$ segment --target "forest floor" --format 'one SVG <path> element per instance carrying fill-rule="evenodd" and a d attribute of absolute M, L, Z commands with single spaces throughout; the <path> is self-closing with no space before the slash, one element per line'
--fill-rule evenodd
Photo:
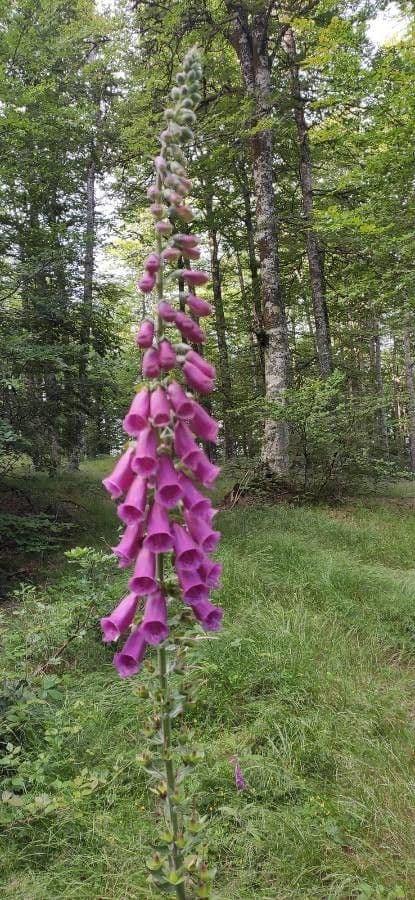
<path fill-rule="evenodd" d="M 217 900 L 288 900 L 306 898 L 415 898 L 414 744 L 415 740 L 415 485 L 406 482 L 382 490 L 383 496 L 361 497 L 338 506 L 241 506 L 219 512 L 224 577 L 220 600 L 226 612 L 222 634 L 202 643 L 200 653 L 210 673 L 194 708 L 186 714 L 206 753 L 191 783 L 201 811 L 209 815 L 210 862 L 218 868 L 214 895 Z M 35 570 L 37 585 L 17 589 L 1 618 L 4 669 L 0 695 L 2 768 L 5 786 L 0 823 L 2 878 L 0 896 L 17 900 L 149 900 L 156 895 L 146 881 L 145 863 L 154 837 L 154 802 L 135 758 L 142 748 L 141 730 L 149 710 L 136 693 L 140 678 L 121 682 L 111 665 L 112 649 L 101 644 L 97 621 L 121 594 L 125 576 L 117 570 L 93 574 L 67 561 L 61 550 Z M 77 527 L 72 541 L 108 552 L 118 520 L 98 481 L 109 468 L 106 460 L 88 465 L 81 474 L 49 481 L 39 475 L 32 483 L 41 496 L 50 495 L 71 507 Z M 238 755 L 248 788 L 236 793 L 230 756 Z M 218 490 L 224 495 L 231 485 L 222 483 Z M 81 612 L 92 604 L 85 624 Z M 62 649 L 75 626 L 75 637 Z"/>

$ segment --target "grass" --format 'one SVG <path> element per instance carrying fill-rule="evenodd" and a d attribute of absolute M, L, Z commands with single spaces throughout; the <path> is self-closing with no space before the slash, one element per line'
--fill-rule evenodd
<path fill-rule="evenodd" d="M 209 838 L 211 861 L 218 867 L 215 900 L 293 900 L 297 898 L 411 898 L 415 897 L 414 822 L 415 524 L 411 504 L 396 503 L 397 489 L 338 508 L 246 507 L 220 512 L 218 525 L 223 532 L 224 581 L 220 599 L 226 610 L 225 626 L 219 638 L 204 642 L 202 653 L 209 676 L 195 708 L 187 714 L 206 752 L 192 784 L 200 808 L 210 815 Z M 34 703 L 20 730 L 26 760 L 19 771 L 29 791 L 58 798 L 56 811 L 36 810 L 19 822 L 11 817 L 3 826 L 3 868 L 1 896 L 15 900 L 118 900 L 156 897 L 147 883 L 144 863 L 154 835 L 154 803 L 134 758 L 141 748 L 141 729 L 148 710 L 135 691 L 140 679 L 122 683 L 112 670 L 110 649 L 101 645 L 94 620 L 69 649 L 55 686 L 40 680 L 37 690 L 45 688 L 45 701 Z M 92 590 L 67 564 L 54 566 L 44 587 L 28 593 L 4 623 L 7 675 L 20 674 L 30 661 L 46 659 L 62 639 L 72 607 Z M 97 485 L 107 465 L 90 464 L 82 474 L 54 483 L 53 492 L 65 491 L 80 502 L 79 542 L 106 549 L 117 527 L 114 512 Z M 108 609 L 122 588 L 123 576 L 106 576 L 97 591 L 97 607 Z M 236 794 L 229 757 L 238 754 L 249 789 Z M 414 496 L 404 485 L 405 497 Z"/>

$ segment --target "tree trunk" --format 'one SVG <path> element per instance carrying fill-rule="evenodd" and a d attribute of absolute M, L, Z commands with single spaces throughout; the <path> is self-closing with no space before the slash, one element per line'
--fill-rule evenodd
<path fill-rule="evenodd" d="M 256 234 L 262 280 L 265 378 L 265 397 L 270 404 L 279 407 L 282 413 L 285 405 L 285 394 L 289 381 L 289 350 L 287 326 L 279 272 L 276 207 L 273 183 L 273 154 L 272 133 L 270 127 L 259 127 L 250 138 L 253 163 L 253 170 L 256 206 Z M 249 18 L 243 5 L 227 2 L 227 8 L 233 18 L 230 39 L 237 53 L 245 88 L 252 101 L 254 126 L 269 118 L 271 105 L 270 62 L 268 53 L 267 12 L 265 5 Z M 287 476 L 289 471 L 289 433 L 287 423 L 282 419 L 266 418 L 261 456 L 271 472 L 279 476 Z"/>
<path fill-rule="evenodd" d="M 92 315 L 95 236 L 95 184 L 96 172 L 94 152 L 92 152 L 87 172 L 86 191 L 86 224 L 84 266 L 82 325 L 80 332 L 80 352 L 76 406 L 74 418 L 74 431 L 72 448 L 69 456 L 68 467 L 70 471 L 78 470 L 84 449 L 85 441 L 85 429 L 88 400 L 88 356 L 90 341 L 90 334 Z"/>
<path fill-rule="evenodd" d="M 404 358 L 407 394 L 408 428 L 410 463 L 410 471 L 415 474 L 415 393 L 414 370 L 414 361 L 411 346 L 411 327 L 412 323 L 410 313 L 406 313 L 404 320 L 404 336 L 403 340 L 404 350 Z"/>
<path fill-rule="evenodd" d="M 333 372 L 328 313 L 326 299 L 324 272 L 324 257 L 317 236 L 313 230 L 313 208 L 312 165 L 311 152 L 300 81 L 295 40 L 293 29 L 289 27 L 286 32 L 283 39 L 288 58 L 291 82 L 291 94 L 297 131 L 300 162 L 300 179 L 303 211 L 306 224 L 306 246 L 310 275 L 311 289 L 320 373 L 323 378 L 327 377 Z"/>
<path fill-rule="evenodd" d="M 387 425 L 387 420 L 384 389 L 382 369 L 381 349 L 378 319 L 374 319 L 373 324 L 373 338 L 372 343 L 373 351 L 372 355 L 373 359 L 373 366 L 376 390 L 379 400 L 379 406 L 376 417 L 377 421 L 377 442 L 380 450 L 388 454 L 389 452 L 389 445 Z"/>
<path fill-rule="evenodd" d="M 232 407 L 232 390 L 229 359 L 226 332 L 226 324 L 223 304 L 221 272 L 220 268 L 218 238 L 217 232 L 213 225 L 213 199 L 211 194 L 206 197 L 206 207 L 209 225 L 209 234 L 211 254 L 211 261 L 212 283 L 215 317 L 215 327 L 219 357 L 219 378 L 222 403 L 222 414 L 225 452 L 225 458 L 231 458 L 233 454 L 233 440 L 230 411 Z"/>
<path fill-rule="evenodd" d="M 262 289 L 258 263 L 256 255 L 255 244 L 255 235 L 251 203 L 251 194 L 244 161 L 241 161 L 241 165 L 237 173 L 238 180 L 244 205 L 244 221 L 247 239 L 248 259 L 251 278 L 252 296 L 252 306 L 255 320 L 254 325 L 254 331 L 257 341 L 262 385 L 262 393 L 265 393 L 265 359 L 263 337 L 264 336 L 263 325 Z"/>

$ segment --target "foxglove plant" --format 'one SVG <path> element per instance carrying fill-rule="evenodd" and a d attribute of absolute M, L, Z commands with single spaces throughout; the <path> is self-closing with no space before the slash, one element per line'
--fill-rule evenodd
<path fill-rule="evenodd" d="M 155 181 L 147 190 L 156 233 L 156 249 L 148 257 L 137 288 L 147 295 L 158 293 L 154 315 L 141 322 L 135 344 L 143 350 L 142 373 L 145 380 L 133 400 L 122 427 L 133 441 L 103 484 L 114 499 L 122 498 L 117 513 L 126 527 L 120 542 L 113 549 L 121 567 L 132 567 L 128 593 L 113 612 L 101 621 L 104 641 L 117 640 L 129 629 L 127 640 L 114 656 L 114 665 L 122 678 L 138 674 L 149 646 L 157 646 L 158 688 L 153 695 L 156 705 L 152 738 L 158 757 L 146 752 L 142 757 L 143 766 L 156 781 L 155 793 L 164 801 L 166 827 L 161 848 L 149 863 L 154 882 L 184 900 L 190 875 L 198 897 L 209 897 L 211 875 L 202 858 L 192 853 L 203 823 L 194 809 L 188 816 L 180 783 L 199 756 L 193 748 L 181 749 L 181 767 L 172 746 L 172 721 L 183 707 L 187 692 L 174 693 L 169 675 L 181 672 L 189 639 L 183 640 L 176 600 L 188 610 L 207 633 L 220 630 L 223 611 L 210 601 L 210 592 L 220 586 L 221 565 L 211 559 L 221 535 L 211 525 L 216 511 L 199 487 L 211 487 L 219 472 L 200 446 L 200 441 L 216 442 L 219 428 L 194 394 L 208 395 L 214 388 L 215 370 L 194 347 L 206 339 L 198 320 L 211 312 L 211 305 L 193 292 L 209 280 L 204 271 L 190 268 L 190 261 L 200 257 L 198 237 L 182 230 L 194 217 L 186 199 L 192 186 L 185 169 L 186 158 L 182 148 L 193 136 L 194 108 L 200 99 L 201 66 L 197 49 L 188 51 L 171 93 L 171 105 L 165 112 L 167 126 L 160 136 L 161 149 L 155 160 Z M 165 297 L 165 288 L 179 278 L 188 288 L 180 294 L 181 310 Z"/>

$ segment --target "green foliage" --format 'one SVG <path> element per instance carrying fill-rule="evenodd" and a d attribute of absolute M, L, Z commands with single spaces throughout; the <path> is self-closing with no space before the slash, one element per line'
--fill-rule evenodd
<path fill-rule="evenodd" d="M 315 897 L 396 899 L 414 894 L 412 790 L 414 614 L 412 485 L 407 483 L 388 500 L 357 501 L 339 509 L 251 506 L 219 514 L 223 540 L 225 628 L 218 638 L 198 641 L 197 659 L 204 682 L 194 704 L 185 712 L 186 729 L 201 736 L 200 749 L 204 754 L 189 782 L 207 817 L 217 900 Z M 43 588 L 23 588 L 2 618 L 1 759 L 4 795 L 1 809 L 3 854 L 2 895 L 16 900 L 105 896 L 114 900 L 124 896 L 156 897 L 140 862 L 152 856 L 154 841 L 153 799 L 149 800 L 142 760 L 150 706 L 145 695 L 147 672 L 128 682 L 120 680 L 112 668 L 112 648 L 102 644 L 97 621 L 123 593 L 126 576 L 92 547 L 70 550 L 65 567 Z M 247 792 L 236 793 L 230 758 L 237 754 L 247 782 Z M 105 534 L 100 507 L 91 507 L 94 539 Z M 84 626 L 81 618 L 92 604 L 92 614 Z"/>

